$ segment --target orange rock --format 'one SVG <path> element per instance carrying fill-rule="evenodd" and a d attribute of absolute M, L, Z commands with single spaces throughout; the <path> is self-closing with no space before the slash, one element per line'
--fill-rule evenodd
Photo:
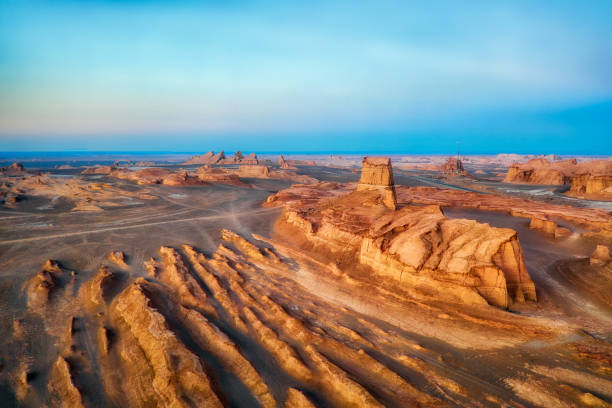
<path fill-rule="evenodd" d="M 270 176 L 270 167 L 263 165 L 240 165 L 238 171 L 238 175 L 241 177 L 266 178 Z"/>
<path fill-rule="evenodd" d="M 612 199 L 612 160 L 595 160 L 578 163 L 576 159 L 550 162 L 542 158 L 537 158 L 522 164 L 512 164 L 509 168 L 504 182 L 552 185 L 572 185 L 567 194 L 572 196 L 596 199 Z"/>
<path fill-rule="evenodd" d="M 304 238 L 315 250 L 337 259 L 353 259 L 355 263 L 369 267 L 376 275 L 397 281 L 402 285 L 421 288 L 446 300 L 467 303 L 486 303 L 506 308 L 511 302 L 536 301 L 535 287 L 527 272 L 516 232 L 510 229 L 493 227 L 471 220 L 447 219 L 438 206 L 406 206 L 395 212 L 383 206 L 373 206 L 369 204 L 379 191 L 365 190 L 350 193 L 350 185 L 330 187 L 322 182 L 320 185 L 294 186 L 277 194 L 267 205 L 285 205 L 285 210 L 275 231 L 285 239 L 299 246 Z M 390 184 L 391 176 L 384 177 L 384 171 L 370 178 L 366 173 L 366 179 Z"/>
<path fill-rule="evenodd" d="M 48 259 L 43 266 L 41 271 L 25 283 L 26 293 L 27 291 L 27 303 L 29 308 L 36 310 L 46 306 L 52 293 L 57 287 L 57 283 L 59 276 L 63 273 L 57 262 Z"/>
<path fill-rule="evenodd" d="M 217 164 L 225 159 L 225 155 L 223 151 L 219 153 L 215 154 L 213 150 L 209 152 L 199 156 L 194 156 L 183 163 L 186 164 Z"/>
<path fill-rule="evenodd" d="M 357 191 L 375 191 L 381 194 L 383 204 L 391 209 L 395 209 L 397 205 L 391 162 L 389 158 L 375 157 L 365 157 L 362 162 L 362 170 L 361 177 L 357 186 Z"/>
<path fill-rule="evenodd" d="M 572 177 L 570 190 L 566 194 L 577 197 L 582 197 L 591 199 L 608 200 L 612 200 L 612 174 L 608 175 L 601 175 L 583 174 L 578 176 Z"/>
<path fill-rule="evenodd" d="M 611 261 L 612 259 L 610 255 L 610 251 L 608 247 L 603 245 L 597 245 L 589 260 L 591 264 L 605 264 Z"/>

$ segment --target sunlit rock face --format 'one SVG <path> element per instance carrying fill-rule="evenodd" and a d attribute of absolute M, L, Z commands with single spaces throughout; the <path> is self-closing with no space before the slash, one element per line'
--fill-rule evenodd
<path fill-rule="evenodd" d="M 537 158 L 522 164 L 512 164 L 509 168 L 504 181 L 514 183 L 553 185 L 570 185 L 570 189 L 567 194 L 575 197 L 604 200 L 612 200 L 612 160 L 595 160 L 578 163 L 576 159 L 549 162 L 545 159 Z"/>
<path fill-rule="evenodd" d="M 391 162 L 389 158 L 375 157 L 364 157 L 362 164 L 362 171 L 360 180 L 356 191 L 375 191 L 380 193 L 382 197 L 382 201 L 385 206 L 391 209 L 395 209 L 397 205 Z"/>
<path fill-rule="evenodd" d="M 522 252 L 516 231 L 506 228 L 498 228 L 471 220 L 448 219 L 436 205 L 426 206 L 405 205 L 398 210 L 392 210 L 380 201 L 380 190 L 364 188 L 351 192 L 352 185 L 321 183 L 313 185 L 293 186 L 270 197 L 266 205 L 282 205 L 286 209 L 275 227 L 277 234 L 295 245 L 334 260 L 345 272 L 358 267 L 369 267 L 371 280 L 392 280 L 404 287 L 413 288 L 445 301 L 469 304 L 489 304 L 504 308 L 511 304 L 536 300 L 535 287 L 524 264 Z M 381 160 L 368 167 L 362 180 L 390 184 L 392 180 L 388 164 Z"/>
<path fill-rule="evenodd" d="M 571 178 L 571 186 L 568 194 L 577 197 L 593 198 L 603 200 L 612 200 L 612 174 L 608 175 L 601 175 L 584 174 L 577 176 Z"/>

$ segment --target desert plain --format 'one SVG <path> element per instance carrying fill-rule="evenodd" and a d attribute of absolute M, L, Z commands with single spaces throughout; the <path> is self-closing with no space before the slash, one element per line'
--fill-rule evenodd
<path fill-rule="evenodd" d="M 608 158 L 505 155 L 485 156 L 276 155 L 211 152 L 191 157 L 170 156 L 36 159 L 1 165 L 0 178 L 0 405 L 39 407 L 259 407 L 539 407 L 612 406 L 612 161 Z"/>

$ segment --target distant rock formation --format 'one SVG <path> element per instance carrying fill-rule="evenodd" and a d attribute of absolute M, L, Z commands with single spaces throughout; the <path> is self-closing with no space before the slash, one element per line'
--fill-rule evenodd
<path fill-rule="evenodd" d="M 24 173 L 25 172 L 25 168 L 24 167 L 21 163 L 16 162 L 6 167 L 0 167 L 0 173 L 1 173 L 5 175 L 19 175 Z"/>
<path fill-rule="evenodd" d="M 509 168 L 504 182 L 549 185 L 572 185 L 567 195 L 592 199 L 612 199 L 612 160 L 595 160 L 578 163 L 576 159 L 550 162 L 542 158 L 537 158 L 523 164 L 512 164 Z"/>
<path fill-rule="evenodd" d="M 609 175 L 604 175 L 582 174 L 571 178 L 571 186 L 567 194 L 576 197 L 582 197 L 590 199 L 608 200 L 612 200 L 612 171 Z"/>
<path fill-rule="evenodd" d="M 293 166 L 292 166 L 286 161 L 282 155 L 280 155 L 278 162 L 277 162 L 281 169 L 294 170 L 298 169 L 297 168 Z"/>
<path fill-rule="evenodd" d="M 238 175 L 227 171 L 221 168 L 213 168 L 206 165 L 197 169 L 197 175 L 200 180 L 207 182 L 233 185 L 240 186 L 247 186 L 247 184 L 243 183 L 240 179 Z"/>
<path fill-rule="evenodd" d="M 114 163 L 113 165 L 107 166 L 98 165 L 90 167 L 88 167 L 81 172 L 82 175 L 108 175 L 112 172 L 118 169 L 118 168 Z"/>
<path fill-rule="evenodd" d="M 268 166 L 260 165 L 241 165 L 238 170 L 238 174 L 240 177 L 267 178 L 270 176 L 270 169 Z"/>
<path fill-rule="evenodd" d="M 195 164 L 220 165 L 245 164 L 255 165 L 260 163 L 255 152 L 246 156 L 245 157 L 239 149 L 231 158 L 226 157 L 224 151 L 222 151 L 216 154 L 212 151 L 199 156 L 193 156 L 182 164 L 190 165 Z"/>
<path fill-rule="evenodd" d="M 192 157 L 183 163 L 188 165 L 191 164 L 217 164 L 226 158 L 223 150 L 219 153 L 215 154 L 213 150 L 202 155 Z"/>
<path fill-rule="evenodd" d="M 465 175 L 467 174 L 464 169 L 462 160 L 458 158 L 454 157 L 449 157 L 445 164 L 442 166 L 441 171 L 444 175 Z"/>
<path fill-rule="evenodd" d="M 256 165 L 259 163 L 258 160 L 258 159 L 255 153 L 250 153 L 250 154 L 243 158 L 240 162 L 240 164 Z"/>
<path fill-rule="evenodd" d="M 569 184 L 571 180 L 571 175 L 575 174 L 577 163 L 576 159 L 569 159 L 564 161 L 552 162 L 542 158 L 538 158 L 530 160 L 526 163 L 522 164 L 512 164 L 508 169 L 506 177 L 504 181 L 511 183 L 537 184 L 548 185 L 560 185 Z"/>
<path fill-rule="evenodd" d="M 376 157 L 365 157 L 362 162 L 362 170 L 361 177 L 357 186 L 357 191 L 376 191 L 381 194 L 384 205 L 391 209 L 395 209 L 397 205 L 393 176 L 390 158 Z"/>
<path fill-rule="evenodd" d="M 239 163 L 244 157 L 241 151 L 239 149 L 234 155 L 233 160 L 235 163 Z"/>

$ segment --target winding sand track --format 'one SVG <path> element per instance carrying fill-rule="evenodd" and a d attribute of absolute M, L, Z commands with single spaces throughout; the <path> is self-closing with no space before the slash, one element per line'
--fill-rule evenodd
<path fill-rule="evenodd" d="M 73 236 L 86 235 L 121 230 L 125 230 L 174 223 L 208 220 L 213 220 L 227 218 L 232 218 L 238 216 L 250 216 L 259 215 L 267 213 L 271 213 L 278 210 L 274 208 L 262 208 L 260 209 L 244 211 L 239 213 L 232 212 L 223 214 L 168 220 L 146 223 L 132 225 L 111 227 L 84 231 L 79 231 L 24 238 L 20 239 L 0 241 L 0 245 L 14 244 L 19 243 L 50 239 L 63 238 Z"/>

